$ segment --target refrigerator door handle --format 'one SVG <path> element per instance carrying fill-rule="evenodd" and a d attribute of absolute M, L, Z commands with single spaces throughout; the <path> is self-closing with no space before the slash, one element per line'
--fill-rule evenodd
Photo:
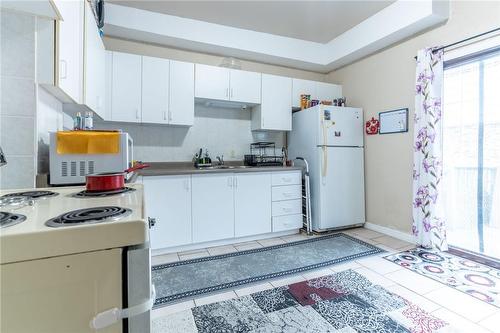
<path fill-rule="evenodd" d="M 122 319 L 127 318 L 133 317 L 146 312 L 152 310 L 156 297 L 155 285 L 151 285 L 151 297 L 145 301 L 139 304 L 124 309 L 114 308 L 107 310 L 97 314 L 90 322 L 90 327 L 95 330 L 99 330 L 109 326 L 117 322 Z"/>

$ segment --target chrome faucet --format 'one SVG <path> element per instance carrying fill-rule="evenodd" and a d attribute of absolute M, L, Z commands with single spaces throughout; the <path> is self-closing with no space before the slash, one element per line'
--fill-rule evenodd
<path fill-rule="evenodd" d="M 7 161 L 5 155 L 2 150 L 0 146 L 0 166 L 3 166 L 7 164 Z"/>
<path fill-rule="evenodd" d="M 224 156 L 222 155 L 220 156 L 216 156 L 216 158 L 218 161 L 218 165 L 224 165 Z"/>

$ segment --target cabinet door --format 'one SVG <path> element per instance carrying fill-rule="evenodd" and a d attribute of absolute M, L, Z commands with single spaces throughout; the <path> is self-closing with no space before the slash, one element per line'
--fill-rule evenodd
<path fill-rule="evenodd" d="M 230 101 L 254 104 L 260 104 L 261 100 L 261 73 L 252 72 L 237 70 L 230 70 Z"/>
<path fill-rule="evenodd" d="M 156 218 L 156 224 L 151 228 L 150 235 L 152 249 L 158 249 L 189 244 L 192 242 L 191 234 L 192 230 L 191 219 L 191 177 L 188 175 L 180 176 L 151 176 L 143 177 L 143 182 L 145 190 L 145 199 L 146 211 L 149 217 Z"/>
<path fill-rule="evenodd" d="M 65 21 L 60 20 L 56 21 L 56 31 L 57 45 L 56 49 L 58 53 L 56 59 L 57 63 L 56 78 L 56 83 L 75 103 L 82 103 L 83 75 L 83 51 L 84 1 L 66 1 L 58 0 L 56 3 L 58 9 Z"/>
<path fill-rule="evenodd" d="M 292 129 L 291 92 L 292 94 L 292 79 L 290 78 L 266 74 L 262 74 L 262 100 L 260 108 L 261 110 L 261 129 L 266 130 L 275 130 L 288 131 Z"/>
<path fill-rule="evenodd" d="M 195 97 L 199 98 L 221 100 L 229 100 L 229 84 L 230 78 L 229 69 L 227 68 L 196 64 L 195 69 Z"/>
<path fill-rule="evenodd" d="M 308 80 L 297 79 L 293 78 L 292 81 L 292 107 L 296 108 L 300 108 L 301 95 L 306 94 L 311 95 L 311 99 L 317 99 L 316 94 L 316 82 Z"/>
<path fill-rule="evenodd" d="M 84 46 L 85 50 L 84 77 L 84 104 L 96 113 L 102 118 L 105 116 L 106 65 L 106 51 L 97 27 L 95 23 L 95 19 L 88 2 L 85 2 L 85 42 Z"/>
<path fill-rule="evenodd" d="M 342 97 L 342 90 L 341 86 L 333 84 L 321 82 L 316 82 L 316 97 L 319 101 L 326 100 L 331 101 L 340 97 Z"/>
<path fill-rule="evenodd" d="M 193 229 L 193 243 L 203 242 L 230 238 L 234 238 L 234 220 L 233 173 L 225 173 L 223 174 L 197 175 L 192 175 L 192 207 Z"/>
<path fill-rule="evenodd" d="M 112 121 L 134 122 L 139 123 L 141 120 L 141 57 L 142 56 L 117 52 L 113 52 L 112 88 Z"/>
<path fill-rule="evenodd" d="M 165 59 L 142 56 L 142 122 L 147 123 L 153 123 L 164 124 L 168 123 L 169 86 L 169 60 Z"/>
<path fill-rule="evenodd" d="M 271 232 L 271 174 L 258 173 L 235 174 L 234 180 L 235 194 L 234 198 L 235 212 L 235 236 L 240 237 L 267 233 Z"/>
<path fill-rule="evenodd" d="M 179 125 L 192 126 L 194 123 L 194 88 L 195 84 L 194 77 L 194 64 L 190 63 L 170 60 L 170 80 L 169 123 L 173 125 Z"/>

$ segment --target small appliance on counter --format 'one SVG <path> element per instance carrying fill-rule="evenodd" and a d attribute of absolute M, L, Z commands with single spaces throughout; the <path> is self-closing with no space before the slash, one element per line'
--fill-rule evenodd
<path fill-rule="evenodd" d="M 133 165 L 133 140 L 128 133 L 116 131 L 60 131 L 50 133 L 49 161 L 50 181 L 50 185 L 79 184 L 83 184 L 86 180 L 86 175 L 97 173 L 114 172 L 127 169 Z"/>
<path fill-rule="evenodd" d="M 245 165 L 250 166 L 282 166 L 285 159 L 283 155 L 280 156 L 276 154 L 276 147 L 274 142 L 257 142 L 250 145 L 250 154 L 244 155 L 244 161 Z"/>

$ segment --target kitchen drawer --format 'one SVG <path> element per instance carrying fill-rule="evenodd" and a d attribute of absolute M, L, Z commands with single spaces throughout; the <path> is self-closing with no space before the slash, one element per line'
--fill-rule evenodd
<path fill-rule="evenodd" d="M 302 228 L 303 224 L 303 219 L 302 214 L 295 214 L 293 215 L 277 216 L 272 218 L 272 230 L 273 232 L 277 232 L 296 229 Z"/>
<path fill-rule="evenodd" d="M 290 215 L 295 214 L 301 214 L 302 210 L 302 200 L 300 199 L 296 199 L 294 200 L 290 200 L 273 202 L 272 205 L 272 216 Z"/>
<path fill-rule="evenodd" d="M 296 171 L 294 172 L 276 172 L 272 174 L 272 186 L 291 185 L 298 185 L 302 184 L 302 175 L 301 171 Z"/>
<path fill-rule="evenodd" d="M 278 186 L 272 187 L 272 201 L 279 201 L 295 199 L 301 199 L 302 195 L 302 186 L 300 185 L 290 185 L 286 186 Z"/>

